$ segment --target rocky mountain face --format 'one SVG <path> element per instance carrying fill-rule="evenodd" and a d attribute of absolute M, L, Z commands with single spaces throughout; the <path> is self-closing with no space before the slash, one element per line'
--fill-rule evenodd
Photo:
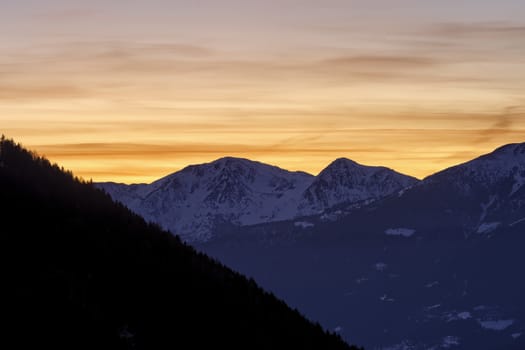
<path fill-rule="evenodd" d="M 269 165 L 244 159 L 228 157 L 205 164 L 193 165 L 150 184 L 129 185 L 110 183 L 96 184 L 117 200 L 148 220 L 159 224 L 189 242 L 202 242 L 211 239 L 221 226 L 243 226 L 287 220 L 300 216 L 322 213 L 325 209 L 342 204 L 362 203 L 387 196 L 417 182 L 414 178 L 397 173 L 387 168 L 362 166 L 348 159 L 339 159 L 333 162 L 316 177 L 303 172 L 291 172 Z"/>
<path fill-rule="evenodd" d="M 359 203 L 376 200 L 413 185 L 417 183 L 417 179 L 395 172 L 388 168 L 382 167 L 363 166 L 351 160 L 343 158 L 339 158 L 332 163 L 317 176 L 303 194 L 301 203 L 299 205 L 300 213 L 306 215 L 320 213 L 325 210 L 344 203 L 347 204 Z"/>
<path fill-rule="evenodd" d="M 525 218 L 523 211 L 525 207 L 525 144 L 511 144 L 498 148 L 493 152 L 458 166 L 450 168 L 429 177 L 424 182 L 425 186 L 436 191 L 445 186 L 449 192 L 454 192 L 461 200 L 465 211 L 471 214 L 471 223 L 475 226 L 476 232 L 481 234 L 489 232 L 501 225 L 513 225 L 518 221 Z"/>
<path fill-rule="evenodd" d="M 383 217 L 385 225 L 405 227 L 409 225 L 443 236 L 444 232 L 452 232 L 460 227 L 463 235 L 489 234 L 499 227 L 511 226 L 525 218 L 525 144 L 511 144 L 499 148 L 492 152 L 465 163 L 449 168 L 428 177 L 413 187 L 402 191 L 397 195 L 382 201 L 370 212 Z"/>

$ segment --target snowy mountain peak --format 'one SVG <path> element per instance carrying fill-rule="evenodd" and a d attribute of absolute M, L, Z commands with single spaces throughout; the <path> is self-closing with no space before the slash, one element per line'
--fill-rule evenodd
<path fill-rule="evenodd" d="M 423 180 L 420 187 L 427 195 L 431 192 L 435 203 L 440 202 L 447 206 L 460 205 L 462 212 L 469 212 L 469 218 L 462 221 L 470 221 L 474 231 L 480 233 L 495 229 L 502 222 L 510 223 L 523 218 L 525 205 L 525 143 L 511 144 L 500 147 L 494 151 L 459 165 L 451 167 L 428 177 Z"/>
<path fill-rule="evenodd" d="M 225 157 L 216 160 L 210 163 L 199 165 L 209 171 L 216 171 L 221 172 L 224 174 L 240 175 L 249 177 L 254 175 L 257 170 L 262 170 L 268 167 L 264 164 L 260 163 L 246 159 L 242 158 L 229 157 Z"/>
<path fill-rule="evenodd" d="M 516 185 L 520 187 L 525 181 L 525 143 L 517 143 L 502 146 L 490 153 L 486 154 L 467 162 L 444 170 L 428 177 L 424 181 L 429 183 L 446 181 L 454 183 L 456 187 L 471 188 L 474 183 L 483 187 L 487 187 L 501 182 L 514 181 Z"/>
<path fill-rule="evenodd" d="M 341 157 L 336 159 L 331 163 L 329 164 L 327 168 L 334 167 L 343 167 L 358 166 L 362 166 L 362 165 L 350 159 L 343 157 Z"/>
<path fill-rule="evenodd" d="M 500 147 L 493 151 L 491 154 L 496 155 L 508 155 L 521 157 L 525 157 L 525 142 L 523 143 L 518 143 L 508 144 Z"/>
<path fill-rule="evenodd" d="M 277 167 L 241 158 L 225 157 L 209 163 L 188 166 L 182 170 L 169 175 L 148 185 L 138 185 L 132 186 L 112 184 L 99 184 L 100 187 L 134 211 L 150 221 L 157 223 L 188 241 L 204 241 L 210 238 L 215 226 L 222 224 L 248 225 L 292 218 L 296 212 L 296 204 L 304 191 L 311 183 L 314 177 L 304 172 L 290 172 Z"/>
<path fill-rule="evenodd" d="M 348 176 L 361 175 L 365 172 L 367 168 L 372 168 L 370 167 L 364 166 L 352 160 L 345 158 L 338 158 L 331 163 L 324 169 L 319 173 L 318 178 L 324 178 L 326 181 L 332 178 L 335 180 L 339 179 L 340 180 Z"/>
<path fill-rule="evenodd" d="M 492 152 L 481 156 L 468 162 L 458 165 L 461 166 L 478 166 L 481 164 L 487 164 L 491 163 L 498 166 L 503 166 L 504 168 L 525 162 L 525 143 L 516 143 L 512 144 L 508 144 L 500 147 L 496 149 Z"/>
<path fill-rule="evenodd" d="M 385 167 L 369 166 L 362 165 L 352 160 L 345 158 L 338 158 L 323 170 L 316 178 L 305 192 L 300 207 L 301 212 L 305 214 L 320 212 L 333 206 L 345 203 L 354 203 L 381 198 L 391 194 L 418 182 L 417 179 L 398 173 Z"/>
<path fill-rule="evenodd" d="M 197 177 L 216 177 L 220 180 L 225 180 L 229 178 L 233 178 L 242 179 L 250 182 L 254 182 L 258 176 L 267 177 L 285 177 L 291 174 L 297 175 L 297 177 L 312 178 L 312 175 L 302 172 L 291 172 L 278 167 L 243 158 L 229 157 L 224 157 L 208 163 L 191 165 L 181 170 L 180 173 L 184 173 L 191 174 Z M 177 176 L 178 172 L 177 172 L 168 176 Z"/>
<path fill-rule="evenodd" d="M 344 181 L 348 183 L 355 181 L 362 181 L 366 177 L 376 172 L 389 169 L 382 167 L 368 166 L 362 165 L 352 160 L 345 158 L 338 158 L 327 166 L 319 175 L 318 178 L 326 181 L 327 180 Z"/>

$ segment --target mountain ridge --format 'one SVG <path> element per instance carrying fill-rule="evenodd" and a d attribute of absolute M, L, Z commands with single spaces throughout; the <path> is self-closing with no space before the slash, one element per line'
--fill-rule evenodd
<path fill-rule="evenodd" d="M 310 205 L 311 210 L 302 214 L 312 214 L 345 203 L 356 203 L 367 200 L 375 200 L 389 195 L 395 192 L 415 184 L 419 181 L 415 178 L 402 174 L 383 166 L 365 166 L 347 158 L 337 158 L 318 174 L 314 181 L 305 192 L 304 197 L 304 201 L 299 205 L 304 207 Z"/>
<path fill-rule="evenodd" d="M 149 184 L 128 185 L 112 183 L 97 183 L 98 187 L 108 192 L 111 196 L 148 220 L 157 223 L 188 241 L 204 241 L 212 238 L 215 227 L 223 223 L 243 226 L 285 220 L 306 215 L 316 214 L 332 206 L 344 203 L 355 203 L 367 200 L 374 200 L 386 196 L 418 181 L 414 178 L 399 173 L 385 167 L 366 166 L 344 158 L 340 158 L 330 164 L 316 176 L 300 171 L 293 172 L 271 165 L 243 158 L 223 157 L 209 163 L 188 166 Z M 335 186 L 328 186 L 325 180 L 329 172 L 331 179 L 340 178 Z M 379 186 L 378 180 L 384 180 L 389 185 Z M 337 169 L 343 167 L 347 170 L 341 173 Z"/>
<path fill-rule="evenodd" d="M 502 349 L 525 349 L 525 281 L 518 276 L 523 275 L 525 236 L 525 143 L 501 146 L 494 151 L 437 173 L 412 186 L 362 206 L 342 205 L 327 210 L 322 214 L 285 221 L 246 227 L 227 228 L 225 235 L 195 246 L 242 272 L 253 276 L 257 281 L 329 328 L 338 330 L 344 339 L 356 341 L 370 349 L 481 349 L 485 350 Z M 347 312 L 359 309 L 360 319 Z M 371 329 L 383 330 L 382 334 L 368 333 Z"/>
<path fill-rule="evenodd" d="M 224 157 L 213 162 L 190 166 L 147 185 L 97 184 L 114 198 L 148 220 L 159 224 L 189 242 L 204 242 L 232 227 L 256 225 L 297 219 L 297 225 L 306 227 L 310 224 L 300 218 L 319 215 L 328 220 L 335 220 L 361 207 L 372 206 L 391 197 L 411 196 L 415 212 L 423 210 L 420 203 L 426 197 L 442 198 L 441 191 L 449 192 L 466 207 L 464 222 L 482 231 L 496 226 L 496 221 L 487 221 L 497 212 L 502 215 L 506 211 L 508 220 L 521 220 L 514 213 L 517 207 L 521 207 L 520 201 L 506 201 L 502 199 L 525 190 L 525 165 L 523 159 L 525 155 L 525 143 L 515 143 L 501 146 L 493 151 L 452 167 L 440 171 L 421 180 L 398 173 L 386 167 L 362 165 L 347 158 L 337 158 L 316 176 L 301 172 L 292 172 L 266 164 L 242 158 Z M 434 203 L 426 203 L 436 210 L 447 210 L 447 203 L 439 200 Z M 465 200 L 467 191 L 474 191 L 480 196 L 475 200 Z M 402 207 L 392 208 L 391 213 L 399 212 L 400 218 L 408 214 Z M 497 182 L 498 193 L 484 193 Z"/>

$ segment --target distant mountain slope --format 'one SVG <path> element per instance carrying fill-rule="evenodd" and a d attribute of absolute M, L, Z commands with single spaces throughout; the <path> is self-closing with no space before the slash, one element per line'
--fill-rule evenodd
<path fill-rule="evenodd" d="M 320 326 L 311 324 L 276 298 L 260 289 L 256 284 L 190 248 L 175 237 L 148 223 L 91 186 L 74 179 L 72 175 L 2 138 L 0 143 L 0 273 L 2 280 L 0 307 L 3 326 L 0 342 L 3 348 L 132 349 L 214 348 L 239 349 L 343 349 L 350 348 L 336 336 L 324 332 Z"/>
<path fill-rule="evenodd" d="M 400 193 L 398 197 L 389 198 L 378 204 L 375 210 L 368 211 L 373 215 L 385 217 L 385 225 L 405 227 L 410 225 L 431 230 L 451 228 L 460 228 L 464 235 L 479 234 L 489 234 L 499 227 L 510 226 L 525 217 L 525 143 L 505 145 L 490 153 L 467 162 L 444 170 L 426 178 L 417 185 Z"/>
<path fill-rule="evenodd" d="M 331 164 L 316 177 L 302 172 L 291 172 L 269 165 L 245 159 L 226 157 L 207 164 L 193 165 L 150 184 L 128 185 L 109 183 L 96 184 L 106 191 L 113 197 L 149 221 L 157 223 L 190 242 L 200 242 L 208 240 L 224 225 L 242 226 L 286 220 L 303 215 L 316 214 L 335 205 L 346 203 L 354 203 L 381 198 L 415 183 L 416 179 L 397 173 L 387 168 L 362 166 L 350 160 L 340 159 Z"/>
<path fill-rule="evenodd" d="M 472 209 L 474 218 L 477 222 L 479 233 L 483 233 L 483 226 L 490 222 L 510 225 L 518 220 L 525 219 L 525 143 L 505 145 L 488 154 L 484 155 L 466 163 L 450 168 L 426 178 L 424 182 L 425 187 L 436 189 L 445 186 L 449 187 L 449 192 L 456 192 L 458 196 L 465 199 L 464 205 Z"/>

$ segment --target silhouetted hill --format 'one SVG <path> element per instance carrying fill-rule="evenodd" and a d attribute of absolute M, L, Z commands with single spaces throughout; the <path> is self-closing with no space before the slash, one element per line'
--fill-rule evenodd
<path fill-rule="evenodd" d="M 0 275 L 2 280 L 0 306 L 3 327 L 0 347 L 7 348 L 132 349 L 206 348 L 281 349 L 346 349 L 350 348 L 337 335 L 326 333 L 319 325 L 315 325 L 249 280 L 184 244 L 176 237 L 150 224 L 121 205 L 113 203 L 107 195 L 18 145 L 2 138 L 0 145 Z"/>

